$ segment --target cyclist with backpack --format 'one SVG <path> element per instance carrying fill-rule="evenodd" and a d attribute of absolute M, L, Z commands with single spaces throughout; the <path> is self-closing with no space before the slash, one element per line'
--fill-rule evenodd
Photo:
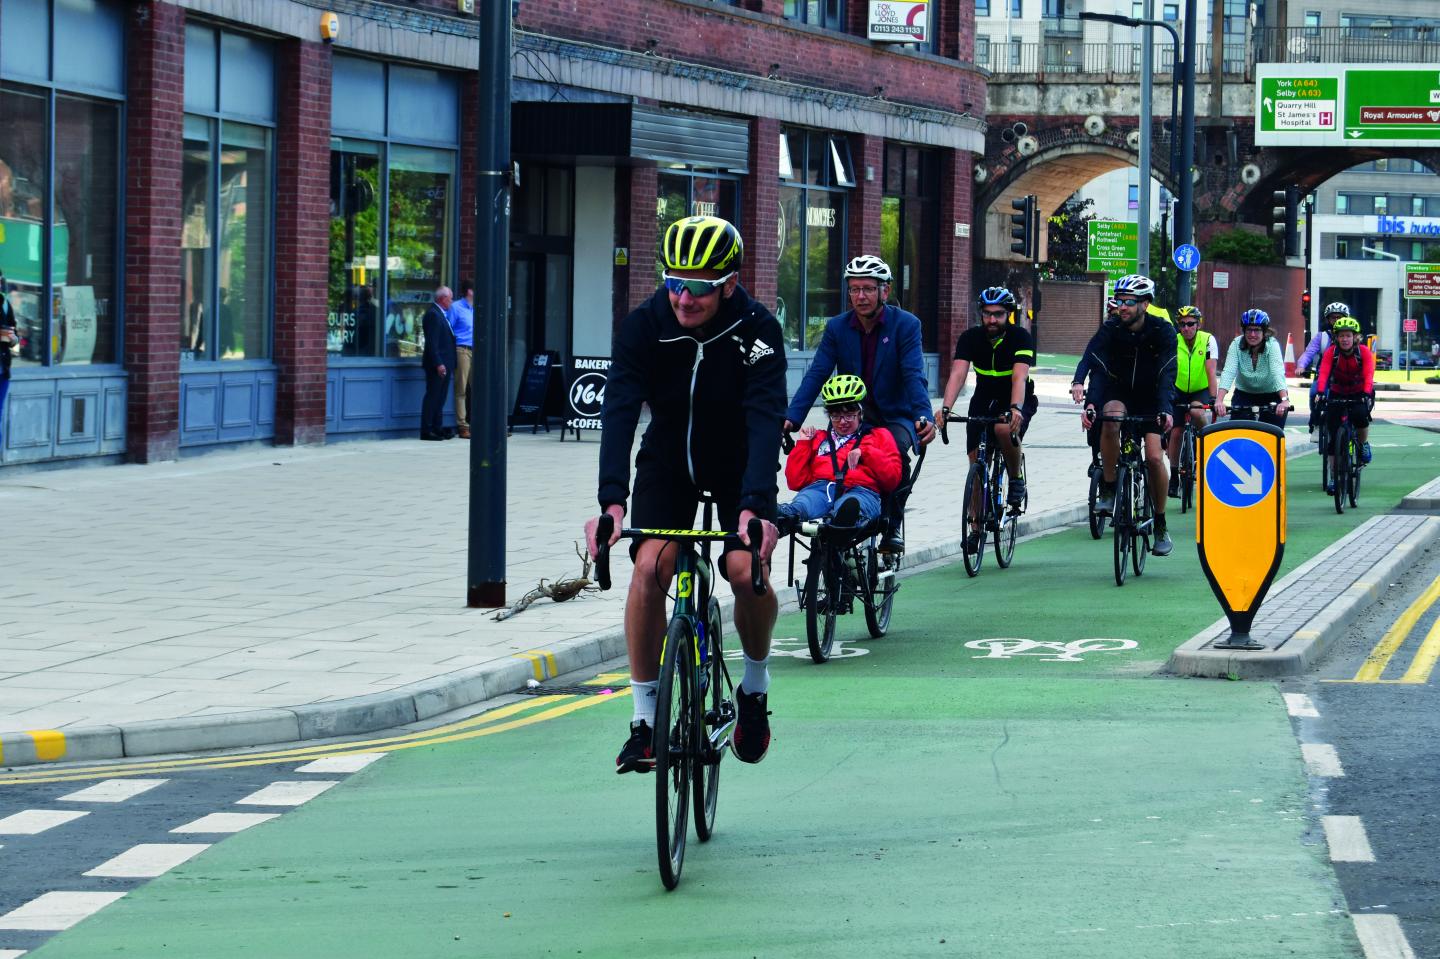
<path fill-rule="evenodd" d="M 1368 465 L 1372 455 L 1368 437 L 1370 421 L 1375 399 L 1374 377 L 1376 357 L 1368 347 L 1358 342 L 1360 334 L 1360 322 L 1352 317 L 1341 317 L 1334 322 L 1332 329 L 1335 342 L 1324 352 L 1316 382 L 1320 395 L 1330 398 L 1363 399 L 1364 403 L 1348 409 L 1348 415 L 1361 445 L 1360 453 L 1361 462 Z M 1347 412 L 1338 405 L 1327 404 L 1325 417 L 1332 436 L 1338 430 L 1341 416 Z M 1322 451 L 1333 460 L 1327 493 L 1334 494 L 1333 452 Z"/>

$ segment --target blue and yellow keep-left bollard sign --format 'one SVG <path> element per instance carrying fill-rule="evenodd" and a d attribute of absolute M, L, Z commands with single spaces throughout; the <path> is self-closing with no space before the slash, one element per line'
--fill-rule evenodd
<path fill-rule="evenodd" d="M 1200 435 L 1196 456 L 1198 468 L 1196 535 L 1201 564 L 1233 630 L 1228 642 L 1214 644 L 1219 648 L 1264 648 L 1248 639 L 1249 629 L 1282 560 L 1286 536 L 1285 439 L 1281 428 L 1260 422 L 1231 421 L 1208 426 Z"/>

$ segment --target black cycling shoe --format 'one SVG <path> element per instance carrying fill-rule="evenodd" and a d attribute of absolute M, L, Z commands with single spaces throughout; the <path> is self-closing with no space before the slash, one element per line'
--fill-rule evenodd
<path fill-rule="evenodd" d="M 905 548 L 905 541 L 897 532 L 891 531 L 884 534 L 881 538 L 878 548 L 880 552 L 893 553 L 902 553 Z"/>
<path fill-rule="evenodd" d="M 842 502 L 835 512 L 831 524 L 836 527 L 848 529 L 856 526 L 860 511 L 860 502 L 853 497 Z"/>
<path fill-rule="evenodd" d="M 759 763 L 767 753 L 770 742 L 769 713 L 767 708 L 768 698 L 766 694 L 747 694 L 742 687 L 736 687 L 736 698 L 738 717 L 731 735 L 731 745 L 738 759 L 747 763 Z"/>
<path fill-rule="evenodd" d="M 1168 488 L 1168 497 L 1174 499 L 1180 498 L 1180 483 L 1179 476 L 1172 473 L 1169 479 Z"/>
<path fill-rule="evenodd" d="M 654 771 L 655 759 L 653 747 L 654 732 L 648 723 L 643 720 L 638 720 L 631 723 L 629 737 L 616 759 L 617 774 L 632 772 L 649 773 Z"/>
<path fill-rule="evenodd" d="M 1025 503 L 1027 490 L 1025 479 L 1010 479 L 1007 494 L 1007 504 L 1011 506 L 1020 506 Z"/>

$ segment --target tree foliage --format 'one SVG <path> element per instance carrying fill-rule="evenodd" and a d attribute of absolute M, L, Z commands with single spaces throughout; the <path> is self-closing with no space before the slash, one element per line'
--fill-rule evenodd
<path fill-rule="evenodd" d="M 1273 265 L 1279 261 L 1274 241 L 1270 237 L 1239 229 L 1234 229 L 1215 235 L 1204 248 L 1204 256 L 1207 260 L 1247 265 Z"/>
<path fill-rule="evenodd" d="M 1065 279 L 1083 277 L 1087 271 L 1088 222 L 1095 219 L 1092 199 L 1078 200 L 1073 197 L 1065 201 L 1048 222 L 1048 259 L 1045 273 L 1046 277 Z"/>

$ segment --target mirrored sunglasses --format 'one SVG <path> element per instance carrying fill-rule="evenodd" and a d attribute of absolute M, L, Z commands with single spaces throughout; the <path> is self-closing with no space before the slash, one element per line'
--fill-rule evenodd
<path fill-rule="evenodd" d="M 1003 319 L 1009 316 L 1009 312 L 1005 310 L 996 311 L 994 310 L 980 310 L 982 316 Z"/>
<path fill-rule="evenodd" d="M 721 288 L 736 273 L 732 272 L 716 280 L 692 279 L 675 277 L 668 274 L 663 276 L 663 282 L 668 292 L 677 296 L 688 291 L 693 298 L 701 298 L 711 295 Z"/>
<path fill-rule="evenodd" d="M 1139 305 L 1140 300 L 1136 298 L 1117 298 L 1112 301 L 1118 306 L 1133 307 Z"/>

